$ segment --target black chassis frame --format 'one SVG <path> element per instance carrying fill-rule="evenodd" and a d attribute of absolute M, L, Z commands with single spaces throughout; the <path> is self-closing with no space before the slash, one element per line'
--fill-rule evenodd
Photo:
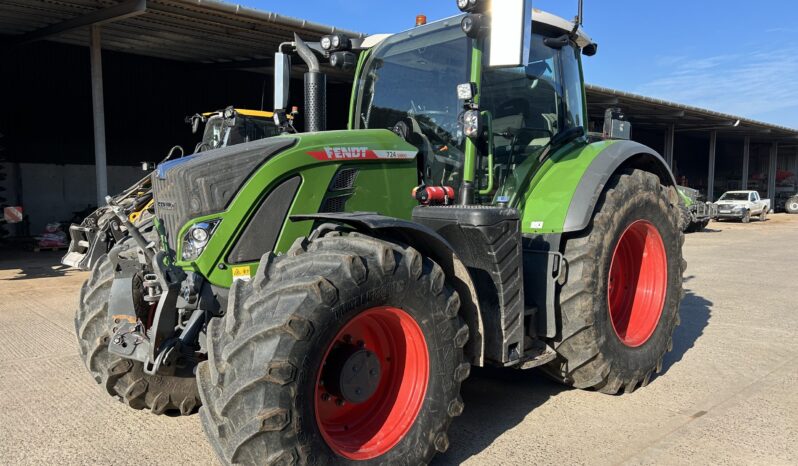
<path fill-rule="evenodd" d="M 150 254 L 139 245 L 126 240 L 109 251 L 109 259 L 115 272 L 108 307 L 108 318 L 112 325 L 112 334 L 108 344 L 109 352 L 124 358 L 143 362 L 145 373 L 171 375 L 179 371 L 191 371 L 206 350 L 205 343 L 205 328 L 211 318 L 221 315 L 227 294 L 209 283 L 199 274 L 192 272 L 187 273 L 173 264 L 166 252 L 160 251 Z M 130 254 L 135 248 L 135 255 Z"/>

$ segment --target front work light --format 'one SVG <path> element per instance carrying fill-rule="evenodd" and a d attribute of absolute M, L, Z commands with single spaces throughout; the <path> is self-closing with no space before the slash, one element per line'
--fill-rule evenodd
<path fill-rule="evenodd" d="M 463 12 L 469 13 L 484 12 L 486 8 L 488 1 L 486 0 L 457 0 L 457 7 Z"/>
<path fill-rule="evenodd" d="M 347 36 L 340 34 L 335 34 L 333 35 L 327 35 L 322 37 L 320 41 L 321 48 L 326 52 L 349 50 L 351 47 L 351 42 Z"/>
<path fill-rule="evenodd" d="M 220 221 L 216 220 L 204 221 L 193 224 L 188 230 L 184 236 L 182 244 L 182 259 L 188 261 L 196 260 L 201 254 L 207 245 L 209 241 Z"/>
<path fill-rule="evenodd" d="M 473 140 L 479 138 L 481 134 L 482 124 L 482 118 L 479 110 L 467 110 L 463 115 L 463 132 L 465 136 Z"/>
<path fill-rule="evenodd" d="M 476 39 L 482 37 L 488 32 L 488 19 L 485 15 L 478 13 L 474 14 L 469 14 L 464 17 L 461 22 L 461 28 L 468 38 Z"/>
<path fill-rule="evenodd" d="M 356 65 L 356 57 L 354 53 L 346 51 L 338 51 L 340 52 L 335 52 L 330 55 L 330 64 L 334 67 L 341 69 L 345 71 L 349 71 L 354 69 Z"/>
<path fill-rule="evenodd" d="M 469 101 L 473 99 L 476 94 L 476 83 L 469 82 L 467 83 L 459 84 L 457 87 L 457 94 L 459 100 Z"/>

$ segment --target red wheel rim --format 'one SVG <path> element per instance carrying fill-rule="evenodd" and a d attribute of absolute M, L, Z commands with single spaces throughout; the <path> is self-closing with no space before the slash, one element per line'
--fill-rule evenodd
<path fill-rule="evenodd" d="M 331 352 L 348 344 L 367 350 L 380 361 L 379 380 L 373 393 L 367 400 L 359 403 L 351 403 L 333 394 L 329 382 L 326 387 L 322 378 L 323 368 L 318 371 L 315 390 L 315 412 L 317 424 L 326 443 L 336 454 L 352 460 L 366 460 L 380 456 L 395 446 L 410 430 L 423 404 L 429 377 L 429 356 L 423 332 L 416 321 L 404 311 L 395 307 L 382 306 L 369 309 L 357 315 L 343 327 L 325 351 L 322 368 L 330 362 Z"/>
<path fill-rule="evenodd" d="M 662 238 L 657 229 L 652 223 L 644 220 L 638 220 L 628 226 L 620 238 L 614 250 L 610 267 L 607 298 L 611 322 L 618 337 L 626 346 L 635 347 L 643 345 L 655 331 L 661 315 L 667 291 L 667 258 Z"/>

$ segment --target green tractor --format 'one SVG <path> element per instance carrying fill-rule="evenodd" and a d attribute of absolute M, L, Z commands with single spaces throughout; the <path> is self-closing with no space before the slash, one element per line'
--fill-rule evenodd
<path fill-rule="evenodd" d="M 717 218 L 717 206 L 711 202 L 706 202 L 699 191 L 685 186 L 677 186 L 681 201 L 680 205 L 681 209 L 681 221 L 683 232 L 699 232 L 704 230 L 712 219 Z"/>
<path fill-rule="evenodd" d="M 278 135 L 279 131 L 273 120 L 273 113 L 256 110 L 240 109 L 231 106 L 221 110 L 188 116 L 185 120 L 191 127 L 193 133 L 197 134 L 201 124 L 205 125 L 201 139 L 196 145 L 192 157 L 209 150 L 218 149 Z M 92 270 L 97 260 L 109 252 L 116 242 L 128 236 L 128 229 L 120 224 L 110 205 L 100 207 L 92 212 L 81 221 L 70 226 L 70 245 L 66 255 L 62 259 L 62 264 L 86 271 Z M 151 218 L 154 213 L 154 203 L 152 191 L 152 177 L 148 174 L 121 193 L 117 194 L 111 198 L 110 202 L 120 207 L 130 224 L 152 226 Z M 180 145 L 174 146 L 160 164 L 184 157 L 186 152 Z M 142 162 L 142 170 L 149 172 L 157 165 L 150 162 Z"/>
<path fill-rule="evenodd" d="M 632 141 L 588 136 L 581 56 L 595 54 L 596 46 L 575 23 L 538 11 L 523 1 L 458 0 L 464 14 L 393 35 L 355 39 L 334 35 L 310 45 L 297 37 L 276 55 L 276 119 L 284 134 L 161 164 L 152 176 L 155 213 L 151 230 L 131 225 L 120 208 L 112 205 L 128 235 L 98 261 L 83 288 L 75 323 L 84 363 L 100 385 L 135 409 L 190 414 L 196 411 L 219 459 L 225 464 L 326 463 L 420 464 L 449 448 L 448 426 L 464 409 L 459 389 L 474 365 L 522 370 L 537 367 L 565 385 L 617 395 L 646 385 L 661 368 L 678 322 L 684 267 L 678 191 L 667 165 L 655 151 Z M 324 80 L 320 60 L 355 71 L 348 131 L 325 131 Z M 296 133 L 285 117 L 287 70 L 297 55 L 309 67 L 305 80 L 305 133 Z"/>

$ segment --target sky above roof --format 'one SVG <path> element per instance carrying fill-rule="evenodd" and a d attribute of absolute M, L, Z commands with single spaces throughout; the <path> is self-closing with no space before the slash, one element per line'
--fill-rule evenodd
<path fill-rule="evenodd" d="M 664 1 L 616 0 L 584 0 L 584 29 L 599 45 L 599 54 L 585 59 L 585 75 L 588 83 L 751 118 L 798 129 L 798 0 L 769 0 L 762 2 L 734 0 L 682 0 Z M 278 2 L 266 0 L 238 0 L 242 5 L 367 33 L 397 32 L 413 26 L 416 14 L 423 13 L 432 21 L 459 13 L 454 0 L 305 0 L 290 2 Z M 533 0 L 533 6 L 570 19 L 576 14 L 577 0 Z"/>

